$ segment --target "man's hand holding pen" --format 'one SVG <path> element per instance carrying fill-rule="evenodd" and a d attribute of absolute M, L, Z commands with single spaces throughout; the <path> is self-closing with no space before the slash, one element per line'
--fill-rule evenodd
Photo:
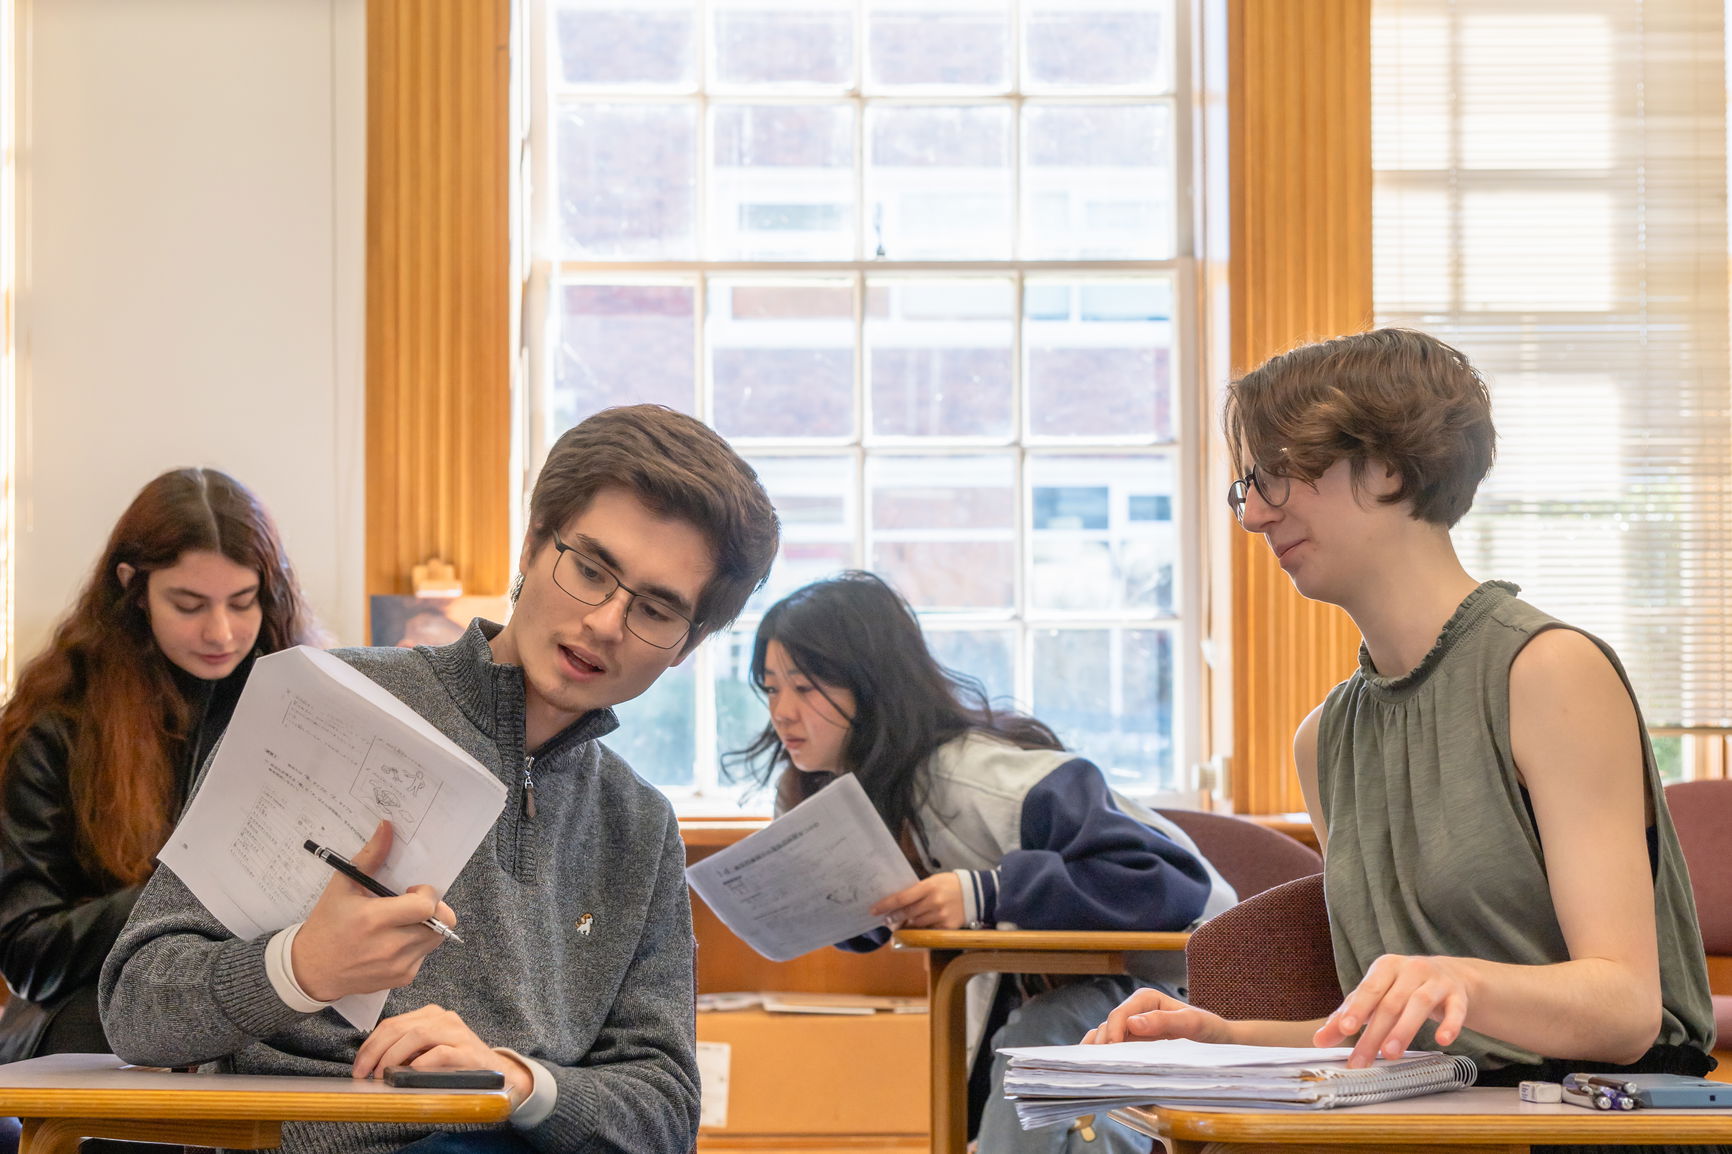
<path fill-rule="evenodd" d="M 295 979 L 308 996 L 325 1002 L 347 995 L 402 987 L 414 980 L 424 958 L 442 943 L 442 936 L 422 923 L 432 917 L 452 927 L 456 920 L 453 910 L 437 898 L 431 886 L 416 885 L 399 897 L 378 897 L 339 872 L 334 874 L 293 940 L 290 957 Z M 383 866 L 392 845 L 393 832 L 389 822 L 381 822 L 369 842 L 351 858 L 359 868 L 372 874 Z"/>

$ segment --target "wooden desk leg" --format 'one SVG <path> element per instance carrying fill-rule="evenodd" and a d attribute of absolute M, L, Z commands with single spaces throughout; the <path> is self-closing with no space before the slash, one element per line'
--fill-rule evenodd
<path fill-rule="evenodd" d="M 253 1150 L 278 1148 L 281 1142 L 281 1123 L 275 1121 L 218 1119 L 202 1120 L 161 1119 L 143 1120 L 68 1118 L 23 1119 L 19 1154 L 77 1154 L 80 1142 L 87 1137 Z"/>
<path fill-rule="evenodd" d="M 1109 975 L 1125 973 L 1123 953 L 1095 952 L 988 950 L 930 950 L 928 958 L 932 1077 L 931 1138 L 933 1154 L 965 1154 L 967 1143 L 967 1086 L 966 987 L 969 978 L 981 973 L 1027 973 Z"/>
<path fill-rule="evenodd" d="M 963 1154 L 967 1144 L 966 993 L 967 967 L 952 967 L 962 952 L 934 950 L 928 956 L 929 986 L 929 1022 L 932 1089 L 930 1104 L 932 1154 Z"/>

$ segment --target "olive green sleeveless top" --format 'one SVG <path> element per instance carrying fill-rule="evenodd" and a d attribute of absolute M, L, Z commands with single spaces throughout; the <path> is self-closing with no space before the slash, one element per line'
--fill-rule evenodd
<path fill-rule="evenodd" d="M 1327 823 L 1326 894 L 1338 975 L 1344 991 L 1354 988 L 1381 953 L 1472 957 L 1505 963 L 1539 965 L 1570 960 L 1550 898 L 1543 850 L 1510 753 L 1509 672 L 1518 651 L 1539 632 L 1564 625 L 1516 598 L 1517 586 L 1489 581 L 1466 597 L 1418 668 L 1397 679 L 1379 676 L 1362 646 L 1359 671 L 1330 692 L 1319 718 L 1318 759 L 1320 803 Z M 1655 894 L 1663 1009 L 1658 1043 L 1712 1048 L 1714 1028 L 1701 939 L 1684 860 L 1664 802 L 1657 766 L 1643 727 L 1644 767 L 1655 818 Z M 1465 1030 L 1450 1051 L 1467 1054 L 1489 1069 L 1547 1057 Z M 1610 647 L 1594 639 L 1629 688 L 1628 676 Z M 1427 1023 L 1415 1045 L 1432 1048 L 1434 1023 Z"/>

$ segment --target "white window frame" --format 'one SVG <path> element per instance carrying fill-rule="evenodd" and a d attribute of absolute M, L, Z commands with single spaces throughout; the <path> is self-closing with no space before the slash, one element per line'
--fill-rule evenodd
<path fill-rule="evenodd" d="M 853 551 L 858 565 L 868 565 L 869 495 L 864 457 L 1012 454 L 1019 559 L 1012 610 L 921 613 L 928 631 L 1015 626 L 1015 707 L 1028 709 L 1033 679 L 1031 633 L 1044 628 L 1169 628 L 1173 636 L 1172 760 L 1175 789 L 1126 791 L 1160 804 L 1195 804 L 1211 778 L 1200 763 L 1212 743 L 1203 668 L 1210 620 L 1226 572 L 1211 573 L 1212 548 L 1203 520 L 1217 506 L 1204 481 L 1213 472 L 1204 371 L 1214 358 L 1204 344 L 1197 251 L 1202 103 L 1196 38 L 1199 0 L 1173 0 L 1173 90 L 1167 94 L 1145 89 L 1054 96 L 1065 104 L 1121 104 L 1128 100 L 1165 101 L 1171 109 L 1175 256 L 1158 260 L 1025 260 L 1014 255 L 1021 240 L 1021 132 L 1011 132 L 1012 260 L 899 261 L 864 259 L 871 229 L 865 206 L 865 110 L 868 103 L 1010 105 L 1019 113 L 1023 93 L 878 97 L 862 93 L 865 9 L 855 7 L 856 85 L 846 93 L 726 93 L 730 103 L 854 103 L 856 254 L 846 261 L 557 260 L 559 226 L 553 176 L 555 97 L 549 82 L 550 0 L 519 0 L 526 68 L 516 76 L 523 128 L 517 172 L 523 324 L 520 369 L 513 387 L 520 442 L 513 534 L 520 541 L 530 488 L 552 441 L 548 403 L 555 352 L 550 318 L 556 294 L 567 282 L 685 284 L 694 288 L 694 416 L 712 423 L 705 340 L 707 276 L 761 278 L 834 276 L 853 280 L 855 435 L 828 439 L 740 438 L 735 445 L 748 458 L 853 452 Z M 1022 342 L 1024 289 L 1030 279 L 1131 277 L 1164 274 L 1172 284 L 1172 437 L 1027 438 Z M 1009 438 L 874 436 L 869 432 L 865 381 L 865 279 L 953 279 L 979 276 L 1013 281 L 1013 430 Z M 1170 452 L 1174 471 L 1174 615 L 1103 615 L 1072 611 L 1027 611 L 1024 584 L 1032 541 L 1027 463 L 1033 458 L 1135 455 Z M 697 694 L 693 785 L 663 788 L 683 816 L 736 813 L 738 788 L 722 778 L 715 722 L 714 646 L 707 642 L 690 657 Z M 606 93 L 608 103 L 692 103 L 698 108 L 698 157 L 709 156 L 709 96 L 701 78 L 697 92 Z M 1010 0 L 1011 76 L 1020 78 L 1021 0 Z M 699 237 L 710 227 L 707 178 L 699 170 L 693 220 Z M 700 76 L 708 70 L 707 19 L 697 19 Z M 754 630 L 759 614 L 742 614 L 733 629 Z M 749 798 L 747 812 L 768 811 L 768 796 Z"/>

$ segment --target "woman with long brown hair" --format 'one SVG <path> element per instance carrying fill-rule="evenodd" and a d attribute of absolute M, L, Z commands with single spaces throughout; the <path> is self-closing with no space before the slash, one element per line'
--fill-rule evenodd
<path fill-rule="evenodd" d="M 316 630 L 271 520 L 256 498 L 234 479 L 214 469 L 188 468 L 164 473 L 145 486 L 118 521 L 93 572 L 46 648 L 25 666 L 11 697 L 0 710 L 0 969 L 13 994 L 0 1017 L 0 1061 L 60 1052 L 108 1052 L 95 1002 L 98 973 L 186 797 L 194 775 L 223 732 L 255 657 L 308 641 Z"/>

